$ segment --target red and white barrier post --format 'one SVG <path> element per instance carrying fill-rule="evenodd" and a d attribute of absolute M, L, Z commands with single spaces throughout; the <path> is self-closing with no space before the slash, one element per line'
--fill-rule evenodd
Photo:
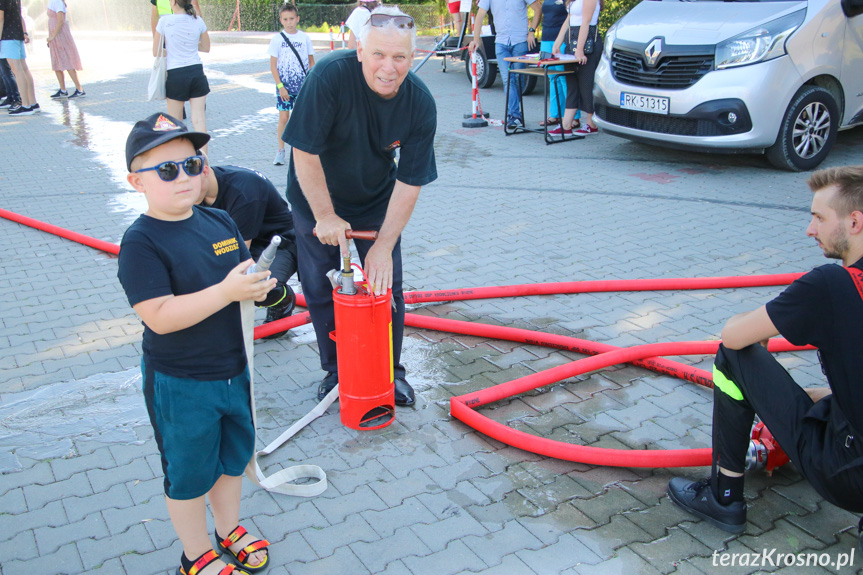
<path fill-rule="evenodd" d="M 478 128 L 488 126 L 488 121 L 484 118 L 488 117 L 488 114 L 483 114 L 479 100 L 478 86 L 476 64 L 477 56 L 476 52 L 471 52 L 470 55 L 471 76 L 472 80 L 472 114 L 465 114 L 465 119 L 462 124 L 465 128 Z"/>
<path fill-rule="evenodd" d="M 330 49 L 331 52 L 334 51 L 334 41 L 333 30 L 331 26 L 329 28 Z"/>

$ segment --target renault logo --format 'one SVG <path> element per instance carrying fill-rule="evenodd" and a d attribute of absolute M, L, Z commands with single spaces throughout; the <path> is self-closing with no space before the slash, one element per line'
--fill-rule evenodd
<path fill-rule="evenodd" d="M 662 38 L 655 38 L 649 43 L 644 52 L 646 61 L 649 67 L 655 67 L 662 52 Z"/>

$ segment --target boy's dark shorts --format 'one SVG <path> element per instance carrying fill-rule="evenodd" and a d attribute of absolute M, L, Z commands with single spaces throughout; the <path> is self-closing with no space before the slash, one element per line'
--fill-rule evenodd
<path fill-rule="evenodd" d="M 278 111 L 291 111 L 294 105 L 297 95 L 298 94 L 289 94 L 289 99 L 287 102 L 282 99 L 278 89 L 276 89 L 277 101 L 277 107 L 276 105 Z"/>
<path fill-rule="evenodd" d="M 255 434 L 251 411 L 249 369 L 229 380 L 203 381 L 171 376 L 152 370 L 142 359 L 143 388 L 147 409 L 161 456 L 165 493 L 170 499 L 183 500 L 194 499 L 207 493 L 222 475 L 241 476 L 253 455 Z"/>
<path fill-rule="evenodd" d="M 168 70 L 166 84 L 166 98 L 185 102 L 191 99 L 206 96 L 210 91 L 208 81 L 204 73 L 202 64 L 192 65 Z"/>

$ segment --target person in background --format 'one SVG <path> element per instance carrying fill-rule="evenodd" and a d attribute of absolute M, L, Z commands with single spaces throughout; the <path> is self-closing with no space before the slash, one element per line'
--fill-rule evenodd
<path fill-rule="evenodd" d="M 524 125 L 520 102 L 521 83 L 518 74 L 510 75 L 508 63 L 503 60 L 507 57 L 516 57 L 525 55 L 536 46 L 535 32 L 542 18 L 542 0 L 479 0 L 477 13 L 475 18 L 473 38 L 468 48 L 473 52 L 481 46 L 481 27 L 486 14 L 490 11 L 494 17 L 495 31 L 495 50 L 505 91 L 509 81 L 509 95 L 506 122 L 508 128 L 513 129 Z M 528 6 L 534 10 L 533 20 L 528 23 Z M 512 64 L 513 69 L 523 68 L 524 64 Z"/>
<path fill-rule="evenodd" d="M 345 26 L 349 29 L 348 48 L 352 50 L 357 48 L 357 33 L 360 29 L 368 20 L 370 12 L 382 4 L 377 0 L 358 0 L 355 8 L 351 13 L 345 22 Z"/>
<path fill-rule="evenodd" d="M 206 25 L 192 5 L 192 0 L 172 0 L 173 13 L 160 17 L 156 27 L 156 33 L 153 40 L 153 56 L 157 55 L 164 37 L 167 50 L 167 71 L 166 90 L 168 115 L 181 118 L 185 102 L 189 101 L 191 121 L 196 131 L 206 133 L 206 120 L 205 116 L 206 96 L 210 90 L 198 51 L 210 52 L 210 41 Z M 206 145 L 203 151 L 207 152 Z"/>
<path fill-rule="evenodd" d="M 86 95 L 76 73 L 82 69 L 80 57 L 69 27 L 67 16 L 67 6 L 65 0 L 50 0 L 47 8 L 48 24 L 48 33 L 47 42 L 51 58 L 52 67 L 57 77 L 59 85 L 58 91 L 50 97 L 53 99 L 82 97 Z M 76 88 L 73 94 L 69 95 L 66 89 L 64 71 L 67 71 Z"/>
<path fill-rule="evenodd" d="M 16 80 L 8 63 L 5 58 L 0 58 L 0 80 L 5 90 L 5 97 L 0 103 L 0 109 L 8 109 L 14 106 L 20 106 L 20 94 L 19 94 Z"/>
<path fill-rule="evenodd" d="M 272 37 L 268 50 L 271 73 L 276 83 L 277 107 L 279 118 L 277 130 L 278 149 L 273 165 L 284 165 L 286 157 L 285 144 L 281 137 L 289 119 L 291 109 L 309 70 L 315 63 L 314 48 L 311 40 L 307 34 L 297 29 L 300 18 L 296 6 L 285 2 L 280 9 L 279 18 L 284 29 Z"/>
<path fill-rule="evenodd" d="M 32 75 L 26 63 L 26 54 L 24 45 L 30 42 L 30 40 L 22 14 L 20 0 L 0 0 L 0 54 L 0 58 L 6 59 L 14 74 L 20 93 L 20 105 L 9 105 L 9 115 L 31 115 L 40 111 L 40 107 L 35 98 L 35 89 Z"/>
<path fill-rule="evenodd" d="M 553 46 L 561 27 L 568 17 L 568 13 L 564 0 L 544 0 L 542 6 L 542 37 L 540 47 L 543 57 L 549 57 L 553 50 Z M 566 82 L 564 76 L 556 76 L 551 80 L 548 118 L 540 122 L 540 126 L 553 126 L 559 124 L 566 99 Z M 549 70 L 563 71 L 565 66 L 551 66 Z M 576 116 L 576 121 L 580 115 L 579 111 Z M 563 51 L 568 53 L 568 47 Z"/>
<path fill-rule="evenodd" d="M 593 120 L 594 107 L 593 98 L 594 75 L 602 53 L 602 42 L 596 31 L 600 10 L 599 0 L 570 0 L 568 7 L 570 17 L 563 24 L 553 46 L 552 54 L 559 54 L 564 43 L 569 36 L 571 43 L 571 50 L 579 66 L 574 73 L 566 76 L 567 93 L 565 114 L 561 124 L 549 132 L 555 135 L 575 133 L 581 135 L 596 134 L 598 130 Z M 573 122 L 580 109 L 584 113 L 580 127 L 574 130 Z M 584 48 L 589 36 L 593 39 L 593 48 L 589 55 L 585 53 Z"/>
<path fill-rule="evenodd" d="M 172 0 L 149 0 L 152 6 L 151 13 L 151 30 L 154 37 L 156 34 L 156 29 L 158 21 L 162 16 L 174 13 L 173 12 L 172 7 Z M 199 5 L 199 0 L 192 0 L 192 5 L 199 16 L 203 19 L 203 13 Z"/>

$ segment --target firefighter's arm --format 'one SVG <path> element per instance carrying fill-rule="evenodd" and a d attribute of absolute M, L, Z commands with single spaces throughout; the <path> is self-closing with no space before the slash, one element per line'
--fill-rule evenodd
<path fill-rule="evenodd" d="M 384 294 L 393 285 L 393 271 L 392 252 L 394 247 L 411 216 L 417 200 L 421 187 L 409 185 L 397 180 L 390 198 L 384 222 L 379 232 L 378 238 L 368 252 L 364 261 L 366 273 L 376 295 Z"/>
<path fill-rule="evenodd" d="M 294 147 L 292 151 L 297 178 L 304 196 L 308 202 L 316 222 L 315 231 L 320 242 L 329 245 L 340 246 L 342 255 L 349 255 L 349 250 L 344 230 L 351 229 L 350 224 L 338 216 L 335 212 L 326 182 L 325 176 L 319 156 L 307 153 Z"/>
<path fill-rule="evenodd" d="M 722 341 L 725 347 L 735 350 L 739 350 L 756 343 L 762 343 L 764 346 L 769 338 L 779 335 L 779 332 L 768 315 L 765 305 L 757 309 L 749 312 L 738 314 L 729 319 L 723 328 L 721 334 Z"/>

